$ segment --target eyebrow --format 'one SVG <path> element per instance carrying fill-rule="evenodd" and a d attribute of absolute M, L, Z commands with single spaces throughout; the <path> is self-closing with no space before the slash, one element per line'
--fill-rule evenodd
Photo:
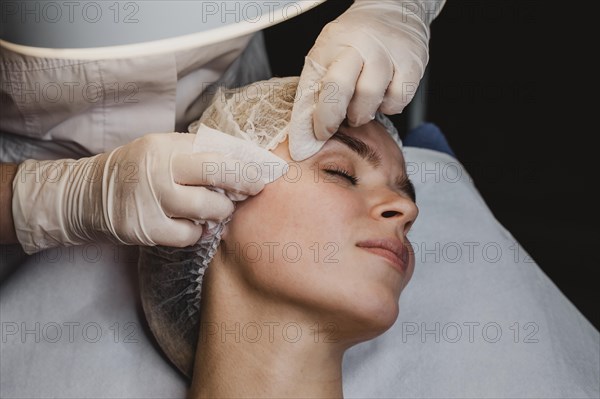
<path fill-rule="evenodd" d="M 375 150 L 367 144 L 361 140 L 350 136 L 338 131 L 331 138 L 345 145 L 350 149 L 357 154 L 363 159 L 367 161 L 375 170 L 380 166 L 382 159 L 381 155 Z"/>
<path fill-rule="evenodd" d="M 374 169 L 378 169 L 382 161 L 382 157 L 378 152 L 363 141 L 338 131 L 330 138 L 343 144 L 370 164 Z M 395 186 L 403 192 L 408 195 L 411 200 L 416 203 L 416 192 L 413 184 L 406 174 L 404 174 L 395 181 Z"/>

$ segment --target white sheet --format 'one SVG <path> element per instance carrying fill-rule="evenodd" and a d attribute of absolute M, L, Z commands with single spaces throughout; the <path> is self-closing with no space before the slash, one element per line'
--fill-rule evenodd
<path fill-rule="evenodd" d="M 600 334 L 546 276 L 514 239 L 494 218 L 460 164 L 445 154 L 407 147 L 405 151 L 412 180 L 416 187 L 420 216 L 409 237 L 416 251 L 417 263 L 413 279 L 401 297 L 400 316 L 393 328 L 375 340 L 357 346 L 348 351 L 344 360 L 344 391 L 346 397 L 447 398 L 598 398 L 600 394 Z M 0 318 L 2 330 L 0 345 L 0 397 L 5 398 L 184 398 L 187 383 L 162 356 L 145 327 L 137 293 L 136 250 L 132 248 L 89 245 L 45 252 L 31 257 L 0 285 Z M 438 343 L 434 333 L 421 335 L 425 329 L 435 331 L 436 322 L 439 326 Z"/>

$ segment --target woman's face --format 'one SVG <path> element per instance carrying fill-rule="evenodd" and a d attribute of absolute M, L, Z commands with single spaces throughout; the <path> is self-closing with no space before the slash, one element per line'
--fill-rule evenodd
<path fill-rule="evenodd" d="M 406 236 L 418 213 L 411 185 L 405 173 L 405 162 L 401 151 L 382 125 L 373 122 L 358 128 L 344 127 L 314 156 L 299 163 L 291 162 L 287 141 L 277 147 L 274 153 L 291 164 L 285 176 L 266 186 L 260 194 L 238 204 L 231 221 L 227 226 L 217 256 L 233 266 L 250 285 L 274 300 L 282 300 L 316 312 L 319 316 L 328 315 L 338 324 L 341 319 L 353 328 L 363 329 L 364 340 L 377 335 L 388 329 L 396 321 L 400 293 L 410 280 L 414 269 L 414 257 Z M 373 248 L 376 244 L 368 240 L 389 240 L 401 244 L 403 261 L 394 261 L 389 251 Z M 350 149 L 353 145 L 363 156 Z M 368 146 L 375 154 L 367 154 Z M 343 177 L 345 172 L 353 177 Z"/>

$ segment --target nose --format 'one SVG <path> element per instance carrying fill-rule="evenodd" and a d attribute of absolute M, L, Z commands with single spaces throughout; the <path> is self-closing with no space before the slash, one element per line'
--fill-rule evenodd
<path fill-rule="evenodd" d="M 409 198 L 394 191 L 388 189 L 372 209 L 372 217 L 385 223 L 394 224 L 395 232 L 402 237 L 407 234 L 417 217 L 418 213 L 418 208 L 414 202 Z"/>

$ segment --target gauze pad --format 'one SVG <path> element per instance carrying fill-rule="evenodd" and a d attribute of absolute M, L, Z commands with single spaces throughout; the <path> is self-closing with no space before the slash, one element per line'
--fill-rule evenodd
<path fill-rule="evenodd" d="M 222 170 L 219 165 L 203 165 L 205 173 L 217 179 L 224 179 L 226 174 L 236 173 L 239 179 L 255 182 L 261 180 L 266 184 L 273 182 L 287 172 L 289 166 L 286 161 L 266 150 L 256 145 L 251 145 L 245 140 L 208 127 L 201 123 L 195 128 L 196 136 L 193 143 L 193 152 L 203 152 L 208 153 L 213 152 L 222 154 L 232 159 L 242 161 L 239 170 Z M 233 201 L 242 201 L 247 199 L 247 195 L 225 191 L 218 188 L 213 189 L 218 192 L 224 193 Z"/>
<path fill-rule="evenodd" d="M 324 146 L 327 141 L 319 140 L 315 137 L 313 126 L 313 114 L 316 107 L 315 98 L 315 87 L 312 87 L 312 82 L 319 81 L 325 76 L 327 70 L 309 58 L 305 57 L 305 67 L 303 73 L 307 75 L 304 81 L 304 86 L 298 86 L 297 91 L 294 108 L 291 118 L 289 138 L 289 151 L 293 160 L 298 161 L 302 161 L 314 155 Z M 375 119 L 382 124 L 394 139 L 400 148 L 402 148 L 402 143 L 397 130 L 391 121 L 382 113 L 376 111 Z"/>

